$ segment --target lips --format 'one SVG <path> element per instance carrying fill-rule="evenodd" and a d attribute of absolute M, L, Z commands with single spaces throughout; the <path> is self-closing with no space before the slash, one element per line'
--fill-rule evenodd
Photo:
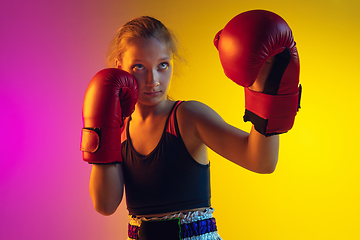
<path fill-rule="evenodd" d="M 160 92 L 162 91 L 153 91 L 149 92 L 144 92 L 145 95 L 150 96 L 156 96 L 162 93 Z"/>

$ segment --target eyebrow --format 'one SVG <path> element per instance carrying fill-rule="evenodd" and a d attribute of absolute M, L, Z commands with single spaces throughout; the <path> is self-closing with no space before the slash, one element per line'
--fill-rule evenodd
<path fill-rule="evenodd" d="M 170 60 L 172 58 L 170 57 L 165 57 L 163 58 L 159 59 L 161 60 Z"/>
<path fill-rule="evenodd" d="M 166 61 L 164 60 L 169 61 L 171 60 L 171 57 L 163 57 L 165 58 L 160 58 L 159 61 Z M 132 62 L 143 62 L 143 60 L 137 59 L 133 59 Z"/>

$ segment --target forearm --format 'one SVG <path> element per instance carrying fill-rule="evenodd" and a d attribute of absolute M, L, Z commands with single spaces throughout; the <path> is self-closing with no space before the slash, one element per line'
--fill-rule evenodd
<path fill-rule="evenodd" d="M 122 168 L 121 164 L 98 165 L 94 164 L 92 169 L 89 186 L 90 195 L 92 199 L 94 206 L 95 210 L 104 215 L 110 215 L 115 212 L 122 199 L 123 195 L 124 184 L 122 172 Z"/>
<path fill-rule="evenodd" d="M 277 164 L 278 159 L 279 145 L 279 135 L 275 135 L 268 137 L 266 137 L 255 130 L 253 125 L 250 133 L 248 138 L 247 155 L 251 163 L 252 167 L 255 172 L 262 173 L 270 173 L 274 172 Z"/>

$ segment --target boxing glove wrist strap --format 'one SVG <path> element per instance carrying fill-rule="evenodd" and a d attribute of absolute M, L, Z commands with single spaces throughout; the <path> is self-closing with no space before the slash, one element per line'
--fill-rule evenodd
<path fill-rule="evenodd" d="M 272 118 L 283 118 L 292 117 L 296 115 L 298 110 L 299 100 L 299 92 L 291 94 L 281 95 L 271 95 L 253 91 L 245 87 L 245 108 L 250 111 L 256 114 L 260 117 L 267 119 Z"/>
<path fill-rule="evenodd" d="M 245 109 L 244 121 L 251 121 L 254 125 L 255 129 L 260 133 L 266 136 L 269 136 L 286 132 L 292 128 L 295 116 L 296 116 L 299 106 L 300 91 L 292 94 L 280 95 L 270 95 L 259 92 L 255 92 L 245 87 Z"/>
<path fill-rule="evenodd" d="M 108 163 L 121 162 L 121 128 L 83 128 L 82 131 L 81 147 L 81 151 L 83 151 L 83 160 L 92 163 Z"/>

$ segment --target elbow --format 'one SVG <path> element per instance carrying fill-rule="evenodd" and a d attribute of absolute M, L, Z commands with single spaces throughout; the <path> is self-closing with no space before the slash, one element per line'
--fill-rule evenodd
<path fill-rule="evenodd" d="M 270 174 L 274 172 L 276 168 L 276 166 L 258 166 L 254 167 L 245 167 L 246 169 L 251 171 L 255 173 L 262 174 Z"/>
<path fill-rule="evenodd" d="M 267 156 L 260 158 L 260 160 L 256 162 L 258 162 L 258 166 L 257 168 L 259 173 L 264 174 L 269 174 L 273 173 L 276 169 L 278 161 L 278 154 L 274 154 L 274 155 Z"/>
<path fill-rule="evenodd" d="M 252 170 L 257 173 L 262 174 L 270 174 L 274 172 L 275 172 L 277 164 L 277 157 L 276 159 L 269 161 L 262 161 L 255 166 L 254 167 Z"/>
<path fill-rule="evenodd" d="M 122 200 L 122 197 L 116 198 L 108 198 L 98 197 L 96 198 L 92 197 L 93 202 L 93 206 L 96 211 L 102 215 L 107 216 L 109 216 L 115 213 Z"/>
<path fill-rule="evenodd" d="M 276 161 L 275 163 L 269 164 L 264 165 L 258 168 L 257 170 L 258 170 L 257 172 L 261 174 L 270 174 L 274 172 L 275 172 L 277 164 Z"/>
<path fill-rule="evenodd" d="M 110 204 L 106 204 L 94 203 L 94 208 L 97 212 L 101 214 L 101 215 L 108 216 L 112 215 L 116 211 L 118 206 L 111 206 Z"/>
<path fill-rule="evenodd" d="M 123 191 L 100 191 L 90 187 L 90 197 L 91 197 L 94 209 L 99 213 L 105 216 L 113 215 L 112 214 L 116 211 L 122 200 L 123 196 Z"/>
<path fill-rule="evenodd" d="M 272 167 L 269 167 L 263 168 L 259 171 L 258 172 L 258 173 L 263 174 L 273 174 L 271 173 L 275 172 L 276 166 Z"/>

